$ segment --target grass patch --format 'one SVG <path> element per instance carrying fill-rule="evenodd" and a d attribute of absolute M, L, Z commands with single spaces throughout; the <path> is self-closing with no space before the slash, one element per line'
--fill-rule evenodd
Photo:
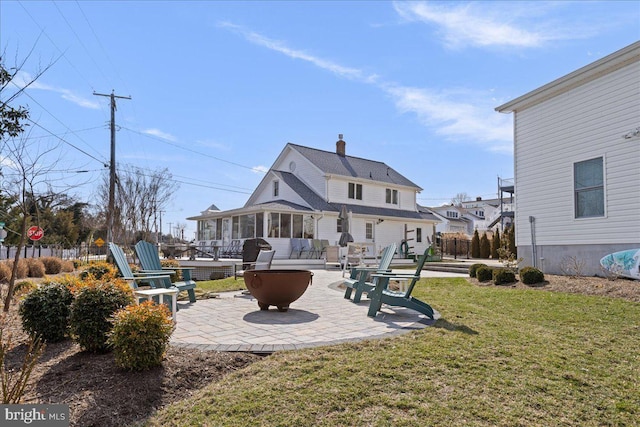
<path fill-rule="evenodd" d="M 149 426 L 186 425 L 231 426 L 279 425 L 286 426 L 401 426 L 457 425 L 474 426 L 540 426 L 563 425 L 579 426 L 638 425 L 640 407 L 640 304 L 617 299 L 531 290 L 473 286 L 463 278 L 445 279 L 421 279 L 413 294 L 432 304 L 443 316 L 434 326 L 395 338 L 277 353 L 205 388 L 187 400 L 166 407 L 147 422 Z"/>
<path fill-rule="evenodd" d="M 208 292 L 222 292 L 243 290 L 247 288 L 242 277 L 235 279 L 232 277 L 228 277 L 228 278 L 216 280 L 198 281 L 196 283 L 196 287 Z"/>

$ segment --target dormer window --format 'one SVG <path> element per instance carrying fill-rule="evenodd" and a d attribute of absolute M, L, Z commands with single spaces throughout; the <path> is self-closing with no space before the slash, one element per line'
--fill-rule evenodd
<path fill-rule="evenodd" d="M 475 211 L 476 216 L 483 218 L 484 218 L 484 211 L 480 210 L 476 210 L 478 211 Z"/>
<path fill-rule="evenodd" d="M 279 195 L 279 181 L 274 181 L 273 184 L 273 197 L 278 197 Z"/>
<path fill-rule="evenodd" d="M 348 197 L 349 199 L 353 199 L 362 200 L 362 184 L 350 183 L 348 183 Z"/>
<path fill-rule="evenodd" d="M 385 199 L 387 204 L 392 204 L 397 205 L 398 203 L 398 190 L 392 189 L 386 189 L 386 199 Z"/>
<path fill-rule="evenodd" d="M 446 217 L 449 218 L 458 218 L 458 212 L 456 211 L 447 211 L 446 213 Z"/>

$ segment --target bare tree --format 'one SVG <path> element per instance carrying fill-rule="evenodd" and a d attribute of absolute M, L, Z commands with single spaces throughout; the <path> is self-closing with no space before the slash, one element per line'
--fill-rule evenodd
<path fill-rule="evenodd" d="M 27 237 L 27 229 L 32 224 L 39 225 L 39 204 L 34 198 L 44 189 L 50 190 L 47 182 L 50 175 L 57 167 L 61 156 L 60 144 L 44 145 L 38 142 L 29 142 L 29 138 L 10 138 L 5 141 L 3 148 L 4 173 L 0 185 L 3 195 L 9 195 L 16 200 L 16 210 L 20 218 L 20 237 L 17 244 L 17 250 L 14 260 L 12 273 L 4 305 L 4 312 L 9 310 L 15 284 L 17 269 L 21 251 L 25 244 Z"/>
<path fill-rule="evenodd" d="M 467 193 L 463 192 L 459 193 L 457 193 L 451 200 L 451 204 L 452 204 L 456 206 L 462 206 L 463 202 L 471 200 Z"/>
<path fill-rule="evenodd" d="M 171 174 L 166 168 L 149 172 L 130 166 L 123 168 L 118 168 L 117 178 L 115 212 L 113 212 L 114 222 L 113 236 L 115 241 L 126 243 L 132 242 L 137 237 L 144 239 L 150 239 L 158 212 L 162 211 L 166 206 L 179 186 L 172 178 Z M 97 199 L 102 201 L 101 206 L 108 206 L 109 192 L 108 178 L 105 174 L 104 180 L 98 189 Z"/>

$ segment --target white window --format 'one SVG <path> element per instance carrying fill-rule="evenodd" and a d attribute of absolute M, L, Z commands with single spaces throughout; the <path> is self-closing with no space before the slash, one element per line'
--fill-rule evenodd
<path fill-rule="evenodd" d="M 373 240 L 374 236 L 373 229 L 374 231 L 373 223 L 371 222 L 366 222 L 365 225 L 365 238 L 368 240 Z"/>
<path fill-rule="evenodd" d="M 274 181 L 273 184 L 273 197 L 278 197 L 279 195 L 279 181 Z"/>
<path fill-rule="evenodd" d="M 484 211 L 480 210 L 476 210 L 475 212 L 476 216 L 481 217 L 479 218 L 484 218 Z"/>
<path fill-rule="evenodd" d="M 447 211 L 446 213 L 446 217 L 449 218 L 458 218 L 458 212 L 456 211 Z"/>
<path fill-rule="evenodd" d="M 348 183 L 348 197 L 349 199 L 353 199 L 362 200 L 362 184 L 350 183 Z"/>
<path fill-rule="evenodd" d="M 386 199 L 385 199 L 387 204 L 392 204 L 397 205 L 398 203 L 398 190 L 392 189 L 386 189 Z"/>
<path fill-rule="evenodd" d="M 574 163 L 574 192 L 575 214 L 575 218 L 600 217 L 604 216 L 604 185 L 603 162 L 603 157 L 599 157 L 590 160 Z"/>
<path fill-rule="evenodd" d="M 422 229 L 420 228 L 416 228 L 416 241 L 417 243 L 421 243 L 422 241 Z"/>

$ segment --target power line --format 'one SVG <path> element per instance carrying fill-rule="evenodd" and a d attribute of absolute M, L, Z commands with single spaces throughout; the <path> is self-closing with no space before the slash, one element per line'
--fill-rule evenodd
<path fill-rule="evenodd" d="M 135 130 L 125 127 L 120 128 L 146 137 L 160 141 L 164 143 L 189 152 L 214 159 L 222 162 L 230 164 L 257 172 L 265 173 L 267 172 L 260 171 L 252 167 L 244 165 L 234 162 L 230 161 L 195 150 L 188 148 L 176 143 L 171 142 L 166 139 Z"/>
<path fill-rule="evenodd" d="M 101 74 L 104 79 L 111 85 L 111 83 L 109 79 L 102 70 L 93 57 L 90 52 L 86 47 L 84 43 L 67 19 L 58 6 L 54 0 L 53 3 L 55 7 L 80 44 L 88 56 Z"/>
<path fill-rule="evenodd" d="M 229 186 L 229 187 L 242 189 L 250 191 L 243 191 L 228 189 L 229 188 L 218 187 L 214 185 L 200 184 L 188 181 L 184 181 L 172 178 L 163 177 L 163 179 L 174 182 L 198 187 L 218 190 L 236 193 L 243 194 L 252 194 L 253 191 L 249 189 L 238 187 Z M 138 172 L 140 175 L 148 177 L 154 177 L 152 170 L 151 174 L 147 173 Z M 135 169 L 145 171 L 145 169 L 140 167 L 134 166 Z M 127 172 L 125 170 L 118 168 L 121 173 Z M 187 177 L 181 177 L 187 179 L 192 179 Z"/>
<path fill-rule="evenodd" d="M 26 92 L 22 92 L 33 101 L 59 123 L 65 128 L 72 134 L 74 135 L 81 141 L 89 147 L 93 148 L 85 141 L 81 137 L 77 135 L 64 123 L 54 115 L 45 107 L 41 104 L 33 97 L 29 93 L 25 91 Z M 96 158 L 92 156 L 67 141 L 63 140 L 66 143 L 95 159 Z M 33 121 L 34 120 L 28 119 L 33 123 L 45 130 L 53 136 L 56 136 L 52 132 L 44 128 L 40 125 Z M 16 86 L 18 84 L 12 83 Z"/>
<path fill-rule="evenodd" d="M 50 131 L 38 123 L 29 118 L 27 120 L 31 122 L 34 125 L 40 128 L 51 135 L 53 137 L 58 138 L 62 142 L 68 145 L 89 157 L 93 159 L 106 166 L 107 164 L 106 160 L 102 160 L 97 158 L 90 154 L 73 144 Z"/>
<path fill-rule="evenodd" d="M 91 130 L 99 129 L 104 127 L 104 125 L 99 125 L 101 126 L 97 126 L 88 128 L 73 130 L 71 130 L 72 133 L 85 132 Z M 24 140 L 33 140 L 47 138 L 49 138 L 53 135 L 41 135 L 39 136 L 20 137 Z M 63 134 L 54 134 L 53 136 L 60 138 L 62 136 L 60 135 L 65 135 L 69 133 L 70 132 L 66 132 Z"/>
<path fill-rule="evenodd" d="M 68 63 L 78 74 L 92 90 L 94 89 L 90 82 L 66 56 L 65 52 L 60 49 L 49 35 L 44 29 L 25 7 L 20 0 L 18 2 L 22 8 L 40 30 L 57 50 L 61 55 Z"/>

